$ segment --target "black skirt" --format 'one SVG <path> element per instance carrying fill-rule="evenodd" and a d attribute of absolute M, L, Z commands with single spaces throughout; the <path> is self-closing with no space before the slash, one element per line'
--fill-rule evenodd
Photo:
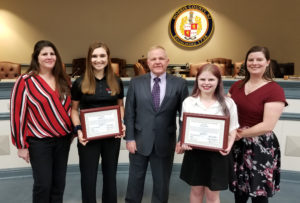
<path fill-rule="evenodd" d="M 232 165 L 232 157 L 230 154 L 226 156 L 221 155 L 219 152 L 215 152 L 196 149 L 185 152 L 181 169 L 180 178 L 190 185 L 193 186 L 205 186 L 209 188 L 209 189 L 213 191 L 226 190 L 228 187 L 229 182 L 231 178 Z"/>

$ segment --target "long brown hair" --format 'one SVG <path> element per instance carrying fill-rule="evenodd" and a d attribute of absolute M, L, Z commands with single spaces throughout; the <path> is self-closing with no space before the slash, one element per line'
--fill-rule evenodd
<path fill-rule="evenodd" d="M 254 46 L 250 48 L 246 55 L 244 63 L 245 69 L 245 77 L 240 85 L 241 88 L 250 78 L 250 74 L 247 67 L 247 62 L 249 54 L 253 53 L 254 52 L 262 52 L 264 55 L 267 61 L 271 60 L 270 59 L 270 53 L 267 47 L 259 46 Z M 270 64 L 266 67 L 266 69 L 262 77 L 266 80 L 269 81 L 273 81 L 274 75 L 271 67 Z"/>
<path fill-rule="evenodd" d="M 55 81 L 55 86 L 60 96 L 60 100 L 62 100 L 63 99 L 65 95 L 70 95 L 70 80 L 68 75 L 67 75 L 62 62 L 61 57 L 57 49 L 53 43 L 49 41 L 45 40 L 39 40 L 34 46 L 34 50 L 32 54 L 31 61 L 29 68 L 26 73 L 30 75 L 38 75 L 40 71 L 40 65 L 38 61 L 38 57 L 41 51 L 44 47 L 50 47 L 53 49 L 56 56 L 56 60 L 54 68 L 52 70 L 52 74 L 54 75 Z"/>
<path fill-rule="evenodd" d="M 120 87 L 112 68 L 111 65 L 110 51 L 107 45 L 103 43 L 99 42 L 94 42 L 89 46 L 86 63 L 86 66 L 81 86 L 81 91 L 85 94 L 95 94 L 96 86 L 96 81 L 95 76 L 93 71 L 93 67 L 91 61 L 93 51 L 97 48 L 102 48 L 106 51 L 108 59 L 108 64 L 105 68 L 104 73 L 106 77 L 107 83 L 111 91 L 112 96 L 117 94 L 120 93 Z"/>
<path fill-rule="evenodd" d="M 223 112 L 226 116 L 230 114 L 227 106 L 225 100 L 225 96 L 224 91 L 223 84 L 220 71 L 219 70 L 218 66 L 217 66 L 213 64 L 206 64 L 198 68 L 196 77 L 192 93 L 192 97 L 198 97 L 201 93 L 201 91 L 198 86 L 198 78 L 203 72 L 208 71 L 212 73 L 218 80 L 218 83 L 214 93 L 214 95 L 219 103 L 220 103 Z"/>

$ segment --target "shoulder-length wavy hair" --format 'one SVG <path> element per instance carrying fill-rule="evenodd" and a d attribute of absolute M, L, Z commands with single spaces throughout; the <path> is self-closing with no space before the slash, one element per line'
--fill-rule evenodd
<path fill-rule="evenodd" d="M 70 95 L 70 79 L 68 75 L 67 75 L 59 53 L 57 49 L 53 43 L 47 40 L 40 40 L 34 45 L 34 49 L 32 54 L 31 61 L 29 68 L 26 73 L 30 75 L 38 75 L 40 71 L 40 65 L 38 61 L 38 57 L 42 49 L 46 47 L 51 47 L 53 50 L 56 56 L 56 60 L 54 68 L 52 70 L 52 74 L 54 75 L 55 81 L 55 85 L 56 89 L 59 93 L 61 101 L 66 95 Z"/>
<path fill-rule="evenodd" d="M 250 74 L 247 67 L 247 62 L 249 54 L 253 53 L 254 52 L 262 52 L 264 55 L 267 61 L 271 60 L 270 59 L 270 53 L 267 47 L 259 46 L 254 46 L 250 48 L 246 55 L 244 63 L 245 67 L 245 77 L 240 85 L 241 88 L 250 78 Z M 262 77 L 266 80 L 271 81 L 273 81 L 274 75 L 271 67 L 270 64 L 266 67 L 266 69 Z"/>
<path fill-rule="evenodd" d="M 192 93 L 192 97 L 196 97 L 200 96 L 201 92 L 201 91 L 198 86 L 198 78 L 203 72 L 208 71 L 212 73 L 218 80 L 218 83 L 214 93 L 214 95 L 219 103 L 220 103 L 223 112 L 225 116 L 229 115 L 229 111 L 225 101 L 225 97 L 223 84 L 220 71 L 219 70 L 218 66 L 217 66 L 213 64 L 205 64 L 198 69 Z"/>
<path fill-rule="evenodd" d="M 96 86 L 96 81 L 93 68 L 91 61 L 92 56 L 93 52 L 96 48 L 102 48 L 106 51 L 108 59 L 108 64 L 105 68 L 104 73 L 106 77 L 107 83 L 111 91 L 112 96 L 117 94 L 120 93 L 120 87 L 112 68 L 111 65 L 110 51 L 107 45 L 103 43 L 99 42 L 93 42 L 89 47 L 87 56 L 86 61 L 86 66 L 81 86 L 81 91 L 85 94 L 95 94 Z"/>

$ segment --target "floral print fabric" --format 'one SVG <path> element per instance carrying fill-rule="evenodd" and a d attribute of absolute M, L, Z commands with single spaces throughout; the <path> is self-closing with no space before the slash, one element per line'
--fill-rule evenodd
<path fill-rule="evenodd" d="M 278 141 L 276 136 L 272 131 L 263 135 L 254 137 L 244 138 L 236 142 L 233 148 L 234 170 L 233 179 L 230 186 L 230 190 L 234 192 L 241 193 L 245 193 L 252 197 L 261 196 L 265 196 L 270 197 L 274 195 L 276 191 L 279 191 L 280 175 L 280 150 Z"/>

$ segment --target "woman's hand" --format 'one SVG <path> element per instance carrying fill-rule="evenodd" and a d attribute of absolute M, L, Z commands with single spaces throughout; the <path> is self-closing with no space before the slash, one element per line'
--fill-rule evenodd
<path fill-rule="evenodd" d="M 192 150 L 192 149 L 189 145 L 185 144 L 183 144 L 180 146 L 184 149 L 182 150 Z"/>
<path fill-rule="evenodd" d="M 238 129 L 238 133 L 237 135 L 243 138 L 260 136 L 268 132 L 273 131 L 274 128 L 281 115 L 283 110 L 285 106 L 285 102 L 269 102 L 264 104 L 264 106 L 263 121 L 253 126 L 249 127 L 243 127 L 242 129 Z"/>
<path fill-rule="evenodd" d="M 180 143 L 179 141 L 176 145 L 175 152 L 178 154 L 182 154 L 184 151 L 182 148 L 180 144 Z"/>
<path fill-rule="evenodd" d="M 220 154 L 224 156 L 228 155 L 229 154 L 234 143 L 237 139 L 241 139 L 236 137 L 240 136 L 238 134 L 239 129 L 235 129 L 237 130 L 233 130 L 229 132 L 228 140 L 228 144 L 227 148 L 219 151 Z"/>
<path fill-rule="evenodd" d="M 18 156 L 23 159 L 28 163 L 29 163 L 30 159 L 29 153 L 28 149 L 18 149 Z"/>
<path fill-rule="evenodd" d="M 122 134 L 120 135 L 115 136 L 115 138 L 121 138 L 125 137 L 126 127 L 122 122 Z"/>
<path fill-rule="evenodd" d="M 243 129 L 239 128 L 240 129 L 237 129 L 235 140 L 236 141 L 240 140 L 242 137 L 241 132 L 242 134 Z"/>
<path fill-rule="evenodd" d="M 82 131 L 80 130 L 77 131 L 78 137 L 78 139 L 80 143 L 84 146 L 86 146 L 86 145 L 88 142 L 88 140 L 84 138 L 83 137 Z"/>
<path fill-rule="evenodd" d="M 228 155 L 230 153 L 231 147 L 227 147 L 226 149 L 222 150 L 219 151 L 220 154 L 224 156 Z"/>
<path fill-rule="evenodd" d="M 193 149 L 189 146 L 185 144 L 180 145 L 182 144 L 179 142 L 176 144 L 176 146 L 175 150 L 177 154 L 181 154 L 186 150 L 191 150 Z"/>

